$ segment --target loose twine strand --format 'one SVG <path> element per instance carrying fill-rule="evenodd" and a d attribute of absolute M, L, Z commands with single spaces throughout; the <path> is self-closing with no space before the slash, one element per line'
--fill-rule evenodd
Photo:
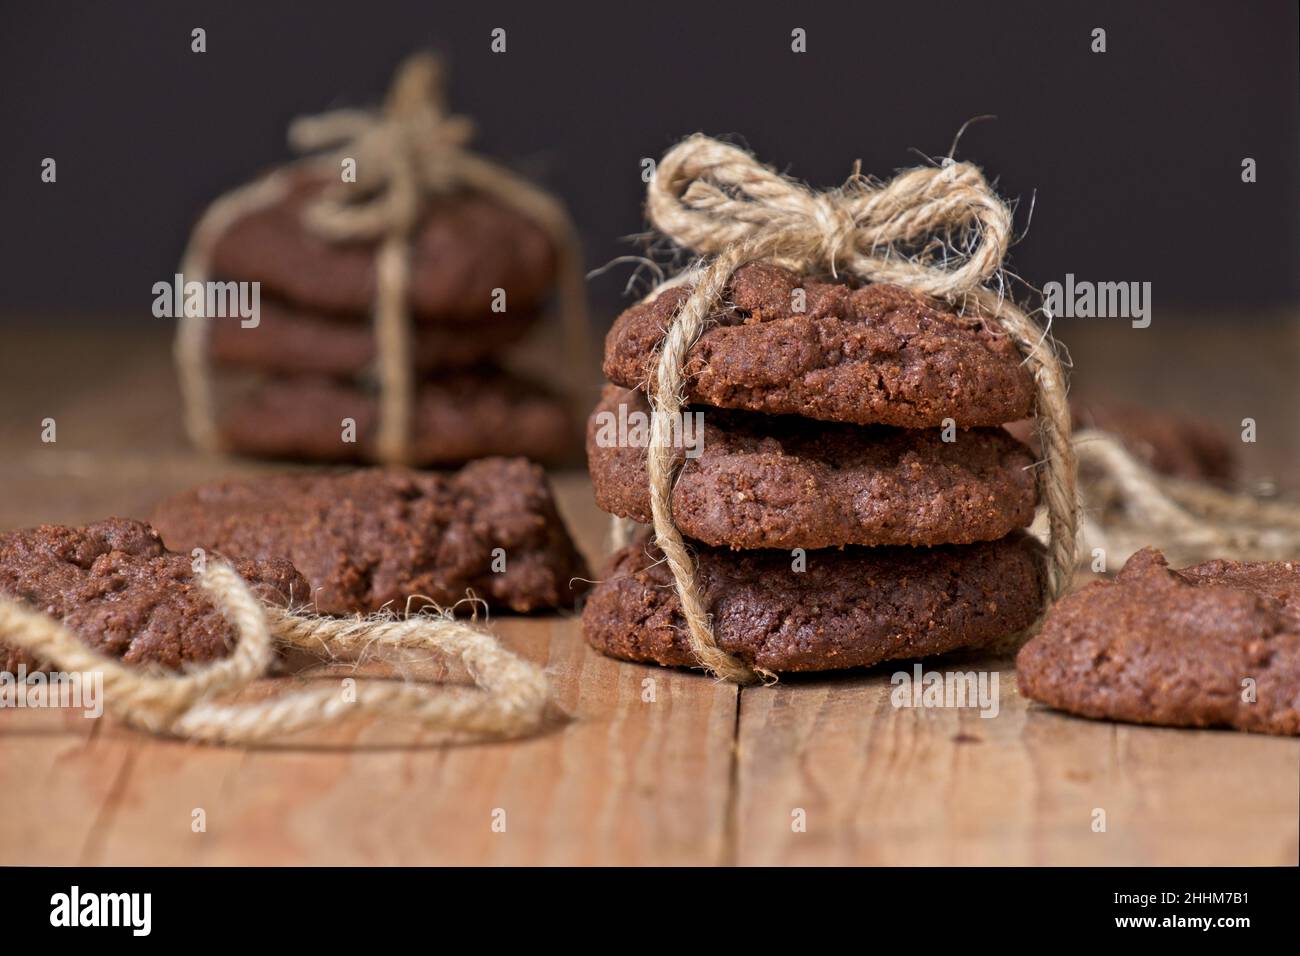
<path fill-rule="evenodd" d="M 547 682 L 541 670 L 504 649 L 492 636 L 444 614 L 420 614 L 402 618 L 331 618 L 301 615 L 260 602 L 232 567 L 213 561 L 199 577 L 200 583 L 239 637 L 229 657 L 174 675 L 125 665 L 92 649 L 61 623 L 16 601 L 0 597 L 0 641 L 23 648 L 58 671 L 102 674 L 106 709 L 131 725 L 150 732 L 212 743 L 254 744 L 294 733 L 367 717 L 397 715 L 428 729 L 497 737 L 528 734 L 541 727 L 548 698 Z M 351 701 L 338 686 L 285 694 L 254 704 L 220 704 L 211 698 L 238 691 L 265 675 L 274 655 L 274 642 L 324 654 L 333 660 L 358 660 L 365 655 L 404 650 L 437 651 L 462 663 L 479 689 L 441 687 L 438 692 L 411 681 L 358 681 Z"/>
<path fill-rule="evenodd" d="M 426 199 L 466 188 L 492 196 L 537 223 L 550 237 L 557 255 L 556 301 L 574 363 L 585 368 L 589 357 L 584 270 L 578 236 L 561 203 L 512 172 L 464 149 L 474 131 L 470 119 L 447 114 L 443 68 L 435 56 L 419 53 L 400 65 L 381 112 L 347 108 L 293 121 L 288 134 L 292 147 L 311 156 L 220 197 L 199 219 L 181 263 L 186 281 L 207 281 L 215 241 L 237 220 L 284 198 L 300 170 L 337 177 L 343 158 L 355 160 L 356 182 L 333 181 L 303 212 L 304 226 L 330 242 L 377 242 L 374 316 L 379 412 L 376 455 L 384 463 L 410 463 L 415 384 L 409 295 L 411 243 Z M 175 345 L 187 430 L 195 444 L 210 451 L 220 449 L 214 393 L 207 359 L 204 315 L 181 318 Z"/>
<path fill-rule="evenodd" d="M 1077 522 L 1076 467 L 1064 376 L 1049 336 L 1009 299 L 984 284 L 1001 278 L 1001 265 L 1012 239 L 1012 215 L 974 165 L 947 161 L 941 167 L 910 169 L 880 186 L 855 172 L 844 186 L 821 193 L 780 174 L 738 147 L 698 134 L 683 140 L 663 157 L 647 190 L 647 213 L 653 226 L 676 244 L 711 259 L 695 265 L 686 281 L 693 289 L 665 330 L 653 376 L 651 438 L 647 462 L 654 536 L 671 571 L 692 650 L 701 665 L 717 677 L 741 683 L 772 679 L 774 675 L 751 667 L 718 646 L 696 577 L 694 561 L 672 517 L 671 494 L 678 462 L 672 446 L 672 428 L 685 402 L 686 356 L 707 325 L 736 268 L 764 258 L 803 273 L 823 270 L 867 281 L 899 284 L 993 317 L 1019 348 L 1037 389 L 1037 420 L 1045 461 L 1038 473 L 1040 497 L 1046 504 L 1050 534 L 1044 599 L 1051 603 L 1067 589 L 1074 569 Z"/>
<path fill-rule="evenodd" d="M 1181 565 L 1214 557 L 1251 561 L 1300 559 L 1300 506 L 1282 502 L 1265 502 L 1248 495 L 1227 491 L 1206 483 L 1160 475 L 1132 455 L 1115 436 L 1094 429 L 1078 432 L 1074 441 L 1085 482 L 1081 490 L 1086 508 L 1084 541 L 1090 546 L 1103 547 L 1109 560 L 1122 560 L 1143 546 L 1154 545 L 1166 552 L 1172 562 Z M 1079 563 L 1087 564 L 1092 556 L 1081 549 Z"/>

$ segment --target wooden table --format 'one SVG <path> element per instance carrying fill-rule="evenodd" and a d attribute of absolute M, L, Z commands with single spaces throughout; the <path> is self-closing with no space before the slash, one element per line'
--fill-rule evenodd
<path fill-rule="evenodd" d="M 563 718 L 539 737 L 519 742 L 446 746 L 394 726 L 354 727 L 305 743 L 253 751 L 196 745 L 149 737 L 116 723 L 58 711 L 0 711 L 0 864 L 1297 864 L 1300 741 L 1221 732 L 1145 728 L 1071 718 L 1023 700 L 1007 658 L 952 658 L 944 669 L 996 668 L 1001 680 L 1001 713 L 985 720 L 974 710 L 894 709 L 889 676 L 906 664 L 741 690 L 692 673 L 617 663 L 587 649 L 572 618 L 501 618 L 491 623 L 506 645 L 548 669 Z M 147 514 L 156 498 L 204 479 L 256 471 L 258 466 L 197 456 L 183 443 L 165 330 L 101 322 L 88 328 L 56 323 L 14 328 L 0 360 L 4 412 L 0 427 L 0 527 Z M 1297 336 L 1281 326 L 1242 331 L 1220 327 L 1159 338 L 1154 332 L 1123 351 L 1082 327 L 1071 340 L 1077 367 L 1107 370 L 1079 380 L 1118 397 L 1160 398 L 1232 418 L 1253 412 L 1270 439 L 1246 465 L 1255 474 L 1296 475 Z M 605 527 L 582 474 L 555 475 L 564 511 L 588 556 L 599 559 Z M 57 443 L 39 442 L 44 417 L 57 420 Z M 1105 832 L 1093 830 L 1098 809 L 1105 811 Z M 506 832 L 493 830 L 502 809 Z"/>

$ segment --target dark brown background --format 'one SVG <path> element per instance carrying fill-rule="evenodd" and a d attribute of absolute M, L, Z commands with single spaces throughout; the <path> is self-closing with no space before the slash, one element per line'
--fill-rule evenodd
<path fill-rule="evenodd" d="M 909 147 L 940 156 L 965 119 L 989 112 L 1000 118 L 970 128 L 958 152 L 998 176 L 1003 193 L 1020 199 L 1020 228 L 1036 195 L 1032 229 L 1011 265 L 1038 285 L 1072 272 L 1082 279 L 1152 281 L 1156 307 L 1178 306 L 1182 313 L 1291 304 L 1299 300 L 1297 5 L 1291 0 L 1265 2 L 917 4 L 606 4 L 566 8 L 563 4 L 289 3 L 6 3 L 0 16 L 0 210 L 0 312 L 97 310 L 147 320 L 153 282 L 171 275 L 189 225 L 206 200 L 286 156 L 284 125 L 294 115 L 376 100 L 395 61 L 411 50 L 429 46 L 449 56 L 454 107 L 479 121 L 479 147 L 535 176 L 566 198 L 584 234 L 592 267 L 635 248 L 620 238 L 642 229 L 640 163 L 692 130 L 740 136 L 764 158 L 820 186 L 842 181 L 855 157 L 877 175 L 918 161 Z M 618 307 L 625 267 L 591 283 L 602 322 Z M 489 30 L 508 28 L 508 53 L 489 53 Z M 39 183 L 40 160 L 58 159 L 58 184 Z M 789 52 L 790 29 L 808 30 L 809 53 Z M 188 52 L 193 26 L 207 28 L 208 53 Z M 1094 26 L 1108 29 L 1108 53 L 1088 51 Z M 1244 155 L 1260 164 L 1256 185 L 1239 181 Z"/>

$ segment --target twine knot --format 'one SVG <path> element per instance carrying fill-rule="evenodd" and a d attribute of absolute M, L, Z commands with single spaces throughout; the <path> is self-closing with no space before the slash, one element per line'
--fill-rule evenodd
<path fill-rule="evenodd" d="M 333 241 L 380 240 L 394 232 L 406 233 L 416 225 L 424 196 L 452 191 L 460 184 L 466 146 L 473 137 L 473 122 L 466 117 L 448 114 L 443 66 L 432 54 L 418 54 L 404 62 L 393 82 L 382 111 L 342 109 L 294 120 L 289 129 L 289 143 L 301 153 L 327 153 L 321 161 L 351 159 L 356 163 L 355 183 L 335 182 L 304 210 L 304 223 L 324 237 Z"/>
<path fill-rule="evenodd" d="M 663 335 L 650 389 L 656 424 L 646 459 L 655 539 L 673 575 L 690 645 L 699 663 L 716 676 L 744 683 L 769 677 L 718 647 L 704 600 L 696 585 L 694 561 L 672 518 L 671 492 L 678 463 L 659 423 L 676 420 L 685 398 L 687 354 L 706 327 L 735 270 L 748 262 L 768 259 L 799 273 L 847 274 L 861 281 L 898 284 L 990 315 L 1016 343 L 1036 383 L 1041 446 L 1047 459 L 1039 474 L 1040 493 L 1048 510 L 1051 562 L 1044 589 L 1047 600 L 1054 600 L 1068 585 L 1073 568 L 1077 514 L 1075 464 L 1063 373 L 1047 336 L 1023 311 L 984 284 L 997 278 L 1012 238 L 1012 215 L 975 165 L 961 162 L 905 170 L 884 184 L 862 176 L 857 168 L 842 187 L 820 192 L 782 175 L 736 147 L 697 133 L 664 155 L 648 188 L 646 210 L 653 226 L 678 245 L 712 259 L 695 265 L 686 279 L 692 288 Z"/>
<path fill-rule="evenodd" d="M 893 283 L 949 299 L 971 292 L 997 274 L 1011 242 L 1013 222 L 1010 212 L 976 166 L 965 162 L 907 170 L 884 184 L 854 172 L 842 187 L 820 192 L 782 175 L 736 147 L 696 133 L 665 154 L 648 189 L 647 210 L 651 223 L 675 243 L 703 255 L 716 255 L 741 243 L 749 247 L 754 258 L 778 259 L 798 271 L 844 272 L 864 281 Z"/>

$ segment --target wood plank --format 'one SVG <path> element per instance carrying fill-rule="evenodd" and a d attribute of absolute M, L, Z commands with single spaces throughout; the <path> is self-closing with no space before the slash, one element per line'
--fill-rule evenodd
<path fill-rule="evenodd" d="M 508 645 L 546 666 L 556 689 L 557 704 L 571 719 L 535 739 L 505 744 L 426 746 L 399 728 L 360 730 L 325 736 L 323 749 L 294 746 L 245 752 L 154 742 L 145 743 L 103 845 L 101 862 L 116 864 L 175 862 L 215 864 L 703 864 L 722 862 L 737 690 L 688 673 L 621 666 L 590 651 L 581 641 L 574 621 L 503 619 L 496 625 Z M 207 810 L 207 832 L 189 833 L 190 812 L 197 805 Z M 655 680 L 655 703 L 641 702 L 644 678 Z M 493 832 L 494 811 L 505 810 L 505 832 Z"/>
<path fill-rule="evenodd" d="M 81 713 L 64 710 L 11 710 L 0 713 L 0 789 L 5 810 L 0 815 L 0 865 L 70 865 L 92 861 L 99 836 L 108 829 L 125 780 L 130 777 L 132 761 L 145 740 L 139 736 L 101 741 L 102 721 L 84 718 Z"/>
<path fill-rule="evenodd" d="M 1001 700 L 999 715 L 985 719 L 972 709 L 894 709 L 889 675 L 912 664 L 886 665 L 867 674 L 828 679 L 784 681 L 772 688 L 745 689 L 740 702 L 737 845 L 741 864 L 937 865 L 1276 865 L 1297 863 L 1297 808 L 1300 804 L 1300 741 L 1232 733 L 1148 728 L 1079 719 L 1050 711 L 1019 696 L 1009 660 L 951 657 L 925 661 L 926 670 L 999 669 Z M 806 812 L 807 832 L 792 831 L 792 812 L 798 807 Z M 1094 810 L 1105 810 L 1106 832 L 1093 832 Z"/>

